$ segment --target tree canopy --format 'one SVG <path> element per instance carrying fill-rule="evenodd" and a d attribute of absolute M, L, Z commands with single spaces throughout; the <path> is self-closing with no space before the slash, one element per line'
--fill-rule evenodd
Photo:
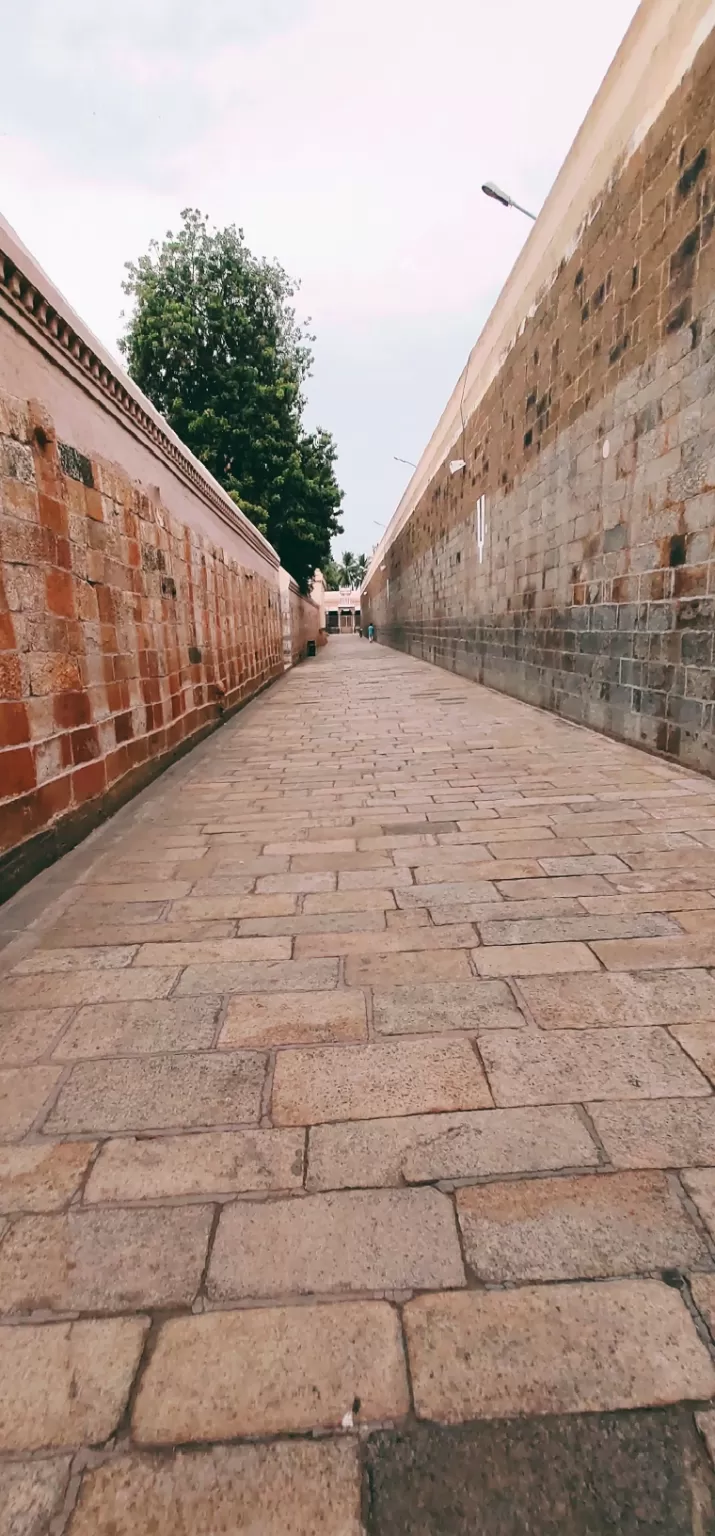
<path fill-rule="evenodd" d="M 368 564 L 368 557 L 363 554 L 357 556 L 346 549 L 337 561 L 331 559 L 321 567 L 327 590 L 333 591 L 342 588 L 350 588 L 354 589 L 360 586 L 367 572 Z"/>
<path fill-rule="evenodd" d="M 336 450 L 331 434 L 321 429 L 308 431 L 303 422 L 303 386 L 312 366 L 311 336 L 297 319 L 291 303 L 296 287 L 281 266 L 253 256 L 236 226 L 210 231 L 199 210 L 186 209 L 178 233 L 168 232 L 162 244 L 154 240 L 137 262 L 128 262 L 124 291 L 135 301 L 121 343 L 130 374 L 162 413 L 180 437 L 273 544 L 284 565 L 307 592 L 314 570 L 329 560 L 331 538 L 342 531 L 337 517 L 343 496 L 334 473 Z"/>

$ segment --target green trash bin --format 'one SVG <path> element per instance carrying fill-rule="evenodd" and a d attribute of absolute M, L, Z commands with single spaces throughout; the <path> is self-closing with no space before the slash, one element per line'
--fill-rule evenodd
<path fill-rule="evenodd" d="M 307 654 L 308 658 L 316 656 L 316 644 L 315 640 L 309 640 L 307 643 Z"/>

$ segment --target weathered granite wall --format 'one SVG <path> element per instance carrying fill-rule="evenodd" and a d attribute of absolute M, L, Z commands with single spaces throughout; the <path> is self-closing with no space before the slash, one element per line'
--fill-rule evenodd
<path fill-rule="evenodd" d="M 569 204 L 564 203 L 561 258 L 534 298 L 525 291 L 523 315 L 508 345 L 482 363 L 483 387 L 466 391 L 465 431 L 442 432 L 439 464 L 425 456 L 412 498 L 397 514 L 373 561 L 363 599 L 364 620 L 373 619 L 379 639 L 598 729 L 677 757 L 693 767 L 715 772 L 715 422 L 715 33 L 706 29 L 688 70 L 674 79 L 647 132 L 618 155 L 573 238 L 569 238 Z M 608 77 L 559 178 L 579 156 L 591 164 L 603 134 Z M 644 39 L 637 27 L 613 68 L 619 79 Z M 703 5 L 667 6 L 683 32 L 683 11 L 703 12 Z M 461 457 L 467 468 L 450 473 L 450 462 Z M 641 11 L 652 18 L 658 7 L 647 3 Z M 658 53 L 648 56 L 657 79 Z"/>

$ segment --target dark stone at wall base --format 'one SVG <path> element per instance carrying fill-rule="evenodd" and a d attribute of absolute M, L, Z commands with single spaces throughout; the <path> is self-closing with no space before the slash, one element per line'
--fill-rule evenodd
<path fill-rule="evenodd" d="M 715 1531 L 715 1475 L 688 1408 L 675 1407 L 662 1410 L 480 1422 L 451 1427 L 423 1424 L 370 1436 L 365 1449 L 365 1500 L 368 1536 L 608 1536 L 712 1536 Z"/>
<path fill-rule="evenodd" d="M 430 621 L 379 626 L 377 638 L 382 643 L 642 749 L 674 757 L 686 767 L 715 776 L 715 628 L 711 598 L 634 604 L 598 603 L 530 613 L 514 612 L 482 619 L 475 625 Z"/>

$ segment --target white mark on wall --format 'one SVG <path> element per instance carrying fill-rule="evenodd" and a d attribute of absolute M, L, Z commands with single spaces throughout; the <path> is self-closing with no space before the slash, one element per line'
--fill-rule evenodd
<path fill-rule="evenodd" d="M 476 534 L 479 556 L 479 562 L 482 563 L 486 531 L 486 498 L 483 494 L 478 500 L 476 508 Z"/>
<path fill-rule="evenodd" d="M 603 442 L 602 451 L 602 455 L 604 460 L 608 459 L 610 452 L 610 443 L 608 439 Z"/>

